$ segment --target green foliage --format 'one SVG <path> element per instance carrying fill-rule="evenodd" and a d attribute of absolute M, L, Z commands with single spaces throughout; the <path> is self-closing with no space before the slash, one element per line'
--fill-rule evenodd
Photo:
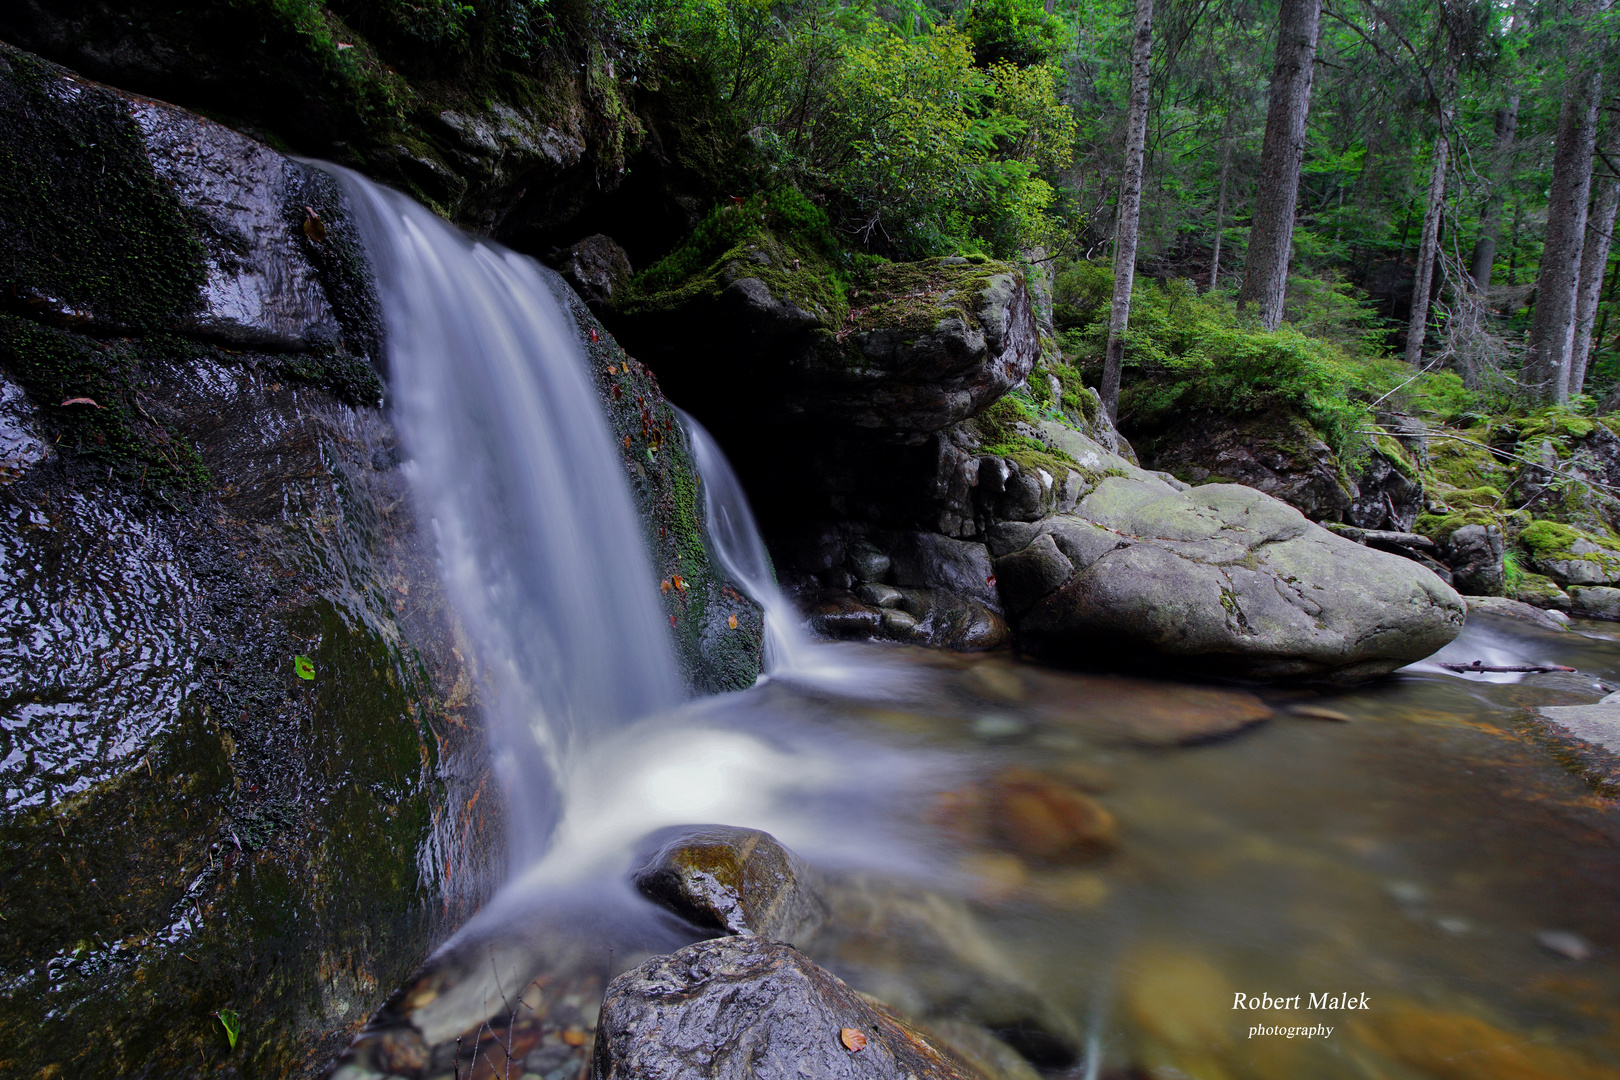
<path fill-rule="evenodd" d="M 1517 594 L 1527 581 L 1528 575 L 1519 562 L 1519 557 L 1516 551 L 1510 549 L 1504 552 L 1503 562 L 1505 593 L 1510 596 Z"/>
<path fill-rule="evenodd" d="M 1059 75 L 1054 68 L 995 61 L 987 69 L 976 65 L 972 38 L 952 26 L 931 26 L 919 11 L 902 26 L 869 16 L 862 8 L 810 0 L 794 9 L 752 0 L 688 0 L 674 9 L 664 28 L 664 41 L 686 84 L 705 88 L 696 105 L 710 112 L 714 136 L 734 139 L 754 161 L 753 182 L 771 188 L 786 174 L 800 188 L 826 198 L 837 228 L 870 249 L 907 257 L 989 250 L 1005 258 L 1055 235 L 1049 213 L 1057 201 L 1051 179 L 1071 158 L 1075 120 L 1059 98 Z M 714 169 L 736 169 L 718 154 Z"/>
<path fill-rule="evenodd" d="M 1000 62 L 1025 66 L 1044 64 L 1061 49 L 1067 36 L 1063 20 L 1048 12 L 1042 0 L 972 0 L 962 17 L 962 28 L 972 42 L 976 62 L 986 67 Z"/>
<path fill-rule="evenodd" d="M 312 659 L 305 655 L 294 655 L 293 660 L 293 665 L 296 676 L 302 680 L 310 681 L 315 679 L 315 668 Z"/>
<path fill-rule="evenodd" d="M 214 1014 L 221 1026 L 227 1039 L 229 1048 L 234 1050 L 239 1037 L 240 1021 L 238 1014 L 231 1009 L 221 1009 Z"/>

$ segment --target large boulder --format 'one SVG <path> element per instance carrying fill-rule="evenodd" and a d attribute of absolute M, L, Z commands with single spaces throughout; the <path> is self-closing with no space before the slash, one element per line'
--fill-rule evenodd
<path fill-rule="evenodd" d="M 1073 663 L 1121 662 L 1260 678 L 1315 677 L 1354 679 L 1387 672 L 1439 650 L 1461 630 L 1465 610 L 1459 596 L 1430 572 L 1409 561 L 1360 546 L 1310 523 L 1297 510 L 1248 487 L 1220 484 L 1180 491 L 1159 478 L 1119 463 L 1070 512 L 1033 523 L 1006 522 L 988 530 L 997 580 L 1023 648 L 1050 660 Z"/>
<path fill-rule="evenodd" d="M 971 1080 L 974 1070 L 789 946 L 757 937 L 730 937 L 701 942 L 647 962 L 610 983 L 603 1003 L 591 1073 L 593 1080 L 683 1080 L 694 1075 L 726 1080 L 796 1080 L 801 1077 L 900 1080 Z"/>

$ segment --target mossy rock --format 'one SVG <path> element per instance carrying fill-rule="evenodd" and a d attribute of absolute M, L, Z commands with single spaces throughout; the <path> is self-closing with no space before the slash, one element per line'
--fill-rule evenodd
<path fill-rule="evenodd" d="M 1516 539 L 1543 572 L 1564 585 L 1605 585 L 1620 582 L 1620 541 L 1612 536 L 1601 536 L 1546 519 L 1539 519 L 1532 522 L 1519 533 Z"/>
<path fill-rule="evenodd" d="M 1509 468 L 1492 452 L 1483 437 L 1487 433 L 1470 430 L 1456 433 L 1459 438 L 1436 438 L 1430 440 L 1428 469 L 1429 477 L 1445 488 L 1472 490 L 1487 487 L 1504 489 L 1511 478 Z"/>

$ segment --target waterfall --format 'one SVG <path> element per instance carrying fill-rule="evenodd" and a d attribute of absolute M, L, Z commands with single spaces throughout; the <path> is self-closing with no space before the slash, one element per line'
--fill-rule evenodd
<path fill-rule="evenodd" d="M 638 518 L 571 321 L 535 261 L 459 231 L 409 198 L 349 172 L 338 170 L 374 266 L 385 315 L 394 412 L 419 513 L 435 532 L 446 589 L 477 656 L 497 768 L 507 796 L 514 868 L 538 859 L 561 815 L 560 780 L 584 745 L 642 716 L 673 708 L 684 697 Z"/>
<path fill-rule="evenodd" d="M 707 534 L 718 562 L 741 590 L 764 609 L 766 626 L 765 669 L 771 674 L 802 669 L 810 662 L 812 646 L 800 625 L 799 615 L 777 584 L 770 560 L 740 481 L 714 438 L 693 416 L 677 410 L 689 434 L 704 495 Z"/>

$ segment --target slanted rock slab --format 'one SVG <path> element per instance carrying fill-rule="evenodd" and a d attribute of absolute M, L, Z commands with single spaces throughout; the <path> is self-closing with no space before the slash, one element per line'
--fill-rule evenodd
<path fill-rule="evenodd" d="M 720 1080 L 907 1080 L 967 1080 L 977 1075 L 969 1067 L 787 945 L 753 936 L 707 940 L 651 960 L 613 980 L 605 994 L 591 1073 L 593 1080 L 684 1080 L 695 1075 Z"/>

